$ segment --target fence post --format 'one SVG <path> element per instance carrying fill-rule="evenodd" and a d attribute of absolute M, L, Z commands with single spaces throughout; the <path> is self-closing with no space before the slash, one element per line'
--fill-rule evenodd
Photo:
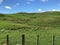
<path fill-rule="evenodd" d="M 54 45 L 55 37 L 56 36 L 52 35 L 52 45 Z"/>
<path fill-rule="evenodd" d="M 37 45 L 39 45 L 39 35 L 37 35 Z"/>
<path fill-rule="evenodd" d="M 22 45 L 25 45 L 25 35 L 23 33 L 22 38 Z"/>
<path fill-rule="evenodd" d="M 6 42 L 7 40 L 7 45 L 9 45 L 9 37 L 8 34 L 6 38 L 7 38 Z"/>

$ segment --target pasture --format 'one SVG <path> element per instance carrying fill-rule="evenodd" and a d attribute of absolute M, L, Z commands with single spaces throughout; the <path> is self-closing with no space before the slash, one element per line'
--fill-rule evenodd
<path fill-rule="evenodd" d="M 26 37 L 25 44 L 28 45 L 36 45 L 36 41 L 37 37 L 35 36 L 39 35 L 41 37 L 39 38 L 40 40 L 39 44 L 44 45 L 52 45 L 51 41 L 52 43 L 52 35 L 55 35 L 55 45 L 60 45 L 60 12 L 45 12 L 43 13 L 23 13 L 9 14 L 0 14 L 0 44 L 1 45 L 1 43 L 7 42 L 6 41 L 6 36 L 8 33 L 9 37 L 9 44 L 12 45 L 16 45 L 16 43 L 19 43 L 21 45 L 21 41 L 22 43 L 21 39 L 21 35 L 24 34 L 25 34 L 25 39 Z"/>

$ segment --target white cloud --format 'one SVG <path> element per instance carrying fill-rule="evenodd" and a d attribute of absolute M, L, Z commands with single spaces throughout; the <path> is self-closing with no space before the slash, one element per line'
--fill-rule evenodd
<path fill-rule="evenodd" d="M 38 11 L 43 11 L 40 9 L 38 9 Z"/>
<path fill-rule="evenodd" d="M 16 5 L 20 5 L 20 3 L 16 3 Z"/>
<path fill-rule="evenodd" d="M 56 9 L 52 9 L 52 11 L 58 11 Z"/>
<path fill-rule="evenodd" d="M 60 11 L 60 10 L 54 9 L 50 10 L 48 11 Z"/>
<path fill-rule="evenodd" d="M 60 4 L 57 5 L 60 6 Z"/>
<path fill-rule="evenodd" d="M 26 2 L 27 4 L 31 4 L 31 2 Z"/>
<path fill-rule="evenodd" d="M 20 3 L 16 3 L 13 7 L 16 7 L 20 5 Z"/>
<path fill-rule="evenodd" d="M 43 2 L 47 2 L 49 0 L 40 0 Z"/>
<path fill-rule="evenodd" d="M 2 4 L 3 0 L 0 0 L 0 4 Z"/>
<path fill-rule="evenodd" d="M 36 0 L 27 0 L 27 2 L 25 3 L 30 4 Z"/>
<path fill-rule="evenodd" d="M 13 9 L 9 6 L 5 6 L 6 9 Z"/>

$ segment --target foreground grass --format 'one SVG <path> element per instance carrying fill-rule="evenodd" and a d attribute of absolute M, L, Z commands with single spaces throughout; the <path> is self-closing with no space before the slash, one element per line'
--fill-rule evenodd
<path fill-rule="evenodd" d="M 20 30 L 14 30 L 16 31 L 13 30 L 9 31 L 11 30 L 6 30 L 2 33 L 1 31 L 0 34 L 0 44 L 5 41 L 6 41 L 6 35 L 8 34 L 10 39 L 9 40 L 10 45 L 15 45 L 17 43 L 21 44 L 21 38 L 22 34 L 25 34 L 25 40 L 26 38 L 25 42 L 26 40 L 25 44 L 28 45 L 36 45 L 37 43 L 36 44 L 37 39 L 37 35 L 41 36 L 40 37 L 40 44 L 43 45 L 52 45 L 52 35 L 53 35 L 57 36 L 55 38 L 55 45 L 60 45 L 60 30 L 59 29 L 56 29 L 52 30 L 36 30 L 38 31 L 30 30 L 22 30 L 24 31 Z"/>

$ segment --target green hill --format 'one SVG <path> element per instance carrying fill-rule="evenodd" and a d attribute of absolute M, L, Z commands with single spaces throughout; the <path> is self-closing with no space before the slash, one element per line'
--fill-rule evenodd
<path fill-rule="evenodd" d="M 17 29 L 20 29 L 20 28 L 22 29 L 22 28 L 28 28 L 29 27 L 29 28 L 40 27 L 41 29 L 46 27 L 48 27 L 48 28 L 56 28 L 56 27 L 60 27 L 60 12 L 44 12 L 44 13 L 17 13 L 17 14 L 6 14 L 4 15 L 4 14 L 0 14 L 0 21 L 1 23 L 0 23 L 1 25 L 0 25 L 1 27 L 0 27 L 0 30 L 1 28 L 5 28 L 5 29 L 12 28 L 10 26 L 12 26 L 14 28 L 13 30 L 15 30 L 15 28 L 14 27 L 16 27 L 16 31 Z M 5 25 L 7 25 L 5 26 Z M 21 28 L 21 27 L 23 27 Z M 13 24 L 13 25 L 12 25 Z M 8 25 L 9 25 L 9 26 Z M 10 29 L 9 30 L 10 30 Z"/>
<path fill-rule="evenodd" d="M 0 14 L 0 41 L 0 45 L 3 45 L 1 43 L 6 42 L 6 35 L 8 34 L 10 38 L 9 41 L 10 41 L 9 44 L 12 45 L 16 45 L 16 43 L 22 44 L 21 43 L 21 35 L 24 34 L 26 35 L 26 45 L 32 44 L 30 45 L 36 45 L 36 36 L 39 35 L 40 35 L 41 40 L 40 41 L 42 42 L 38 42 L 42 44 L 40 45 L 49 45 L 47 44 L 51 45 L 51 41 L 52 37 L 51 39 L 52 34 L 56 36 L 55 43 L 56 45 L 60 45 L 60 40 L 59 42 L 60 36 L 59 38 L 60 32 L 60 12 L 50 12 L 36 13 L 27 13 L 23 12 L 25 13 L 22 12 L 21 13 L 11 14 Z M 58 39 L 58 44 L 57 42 Z"/>

